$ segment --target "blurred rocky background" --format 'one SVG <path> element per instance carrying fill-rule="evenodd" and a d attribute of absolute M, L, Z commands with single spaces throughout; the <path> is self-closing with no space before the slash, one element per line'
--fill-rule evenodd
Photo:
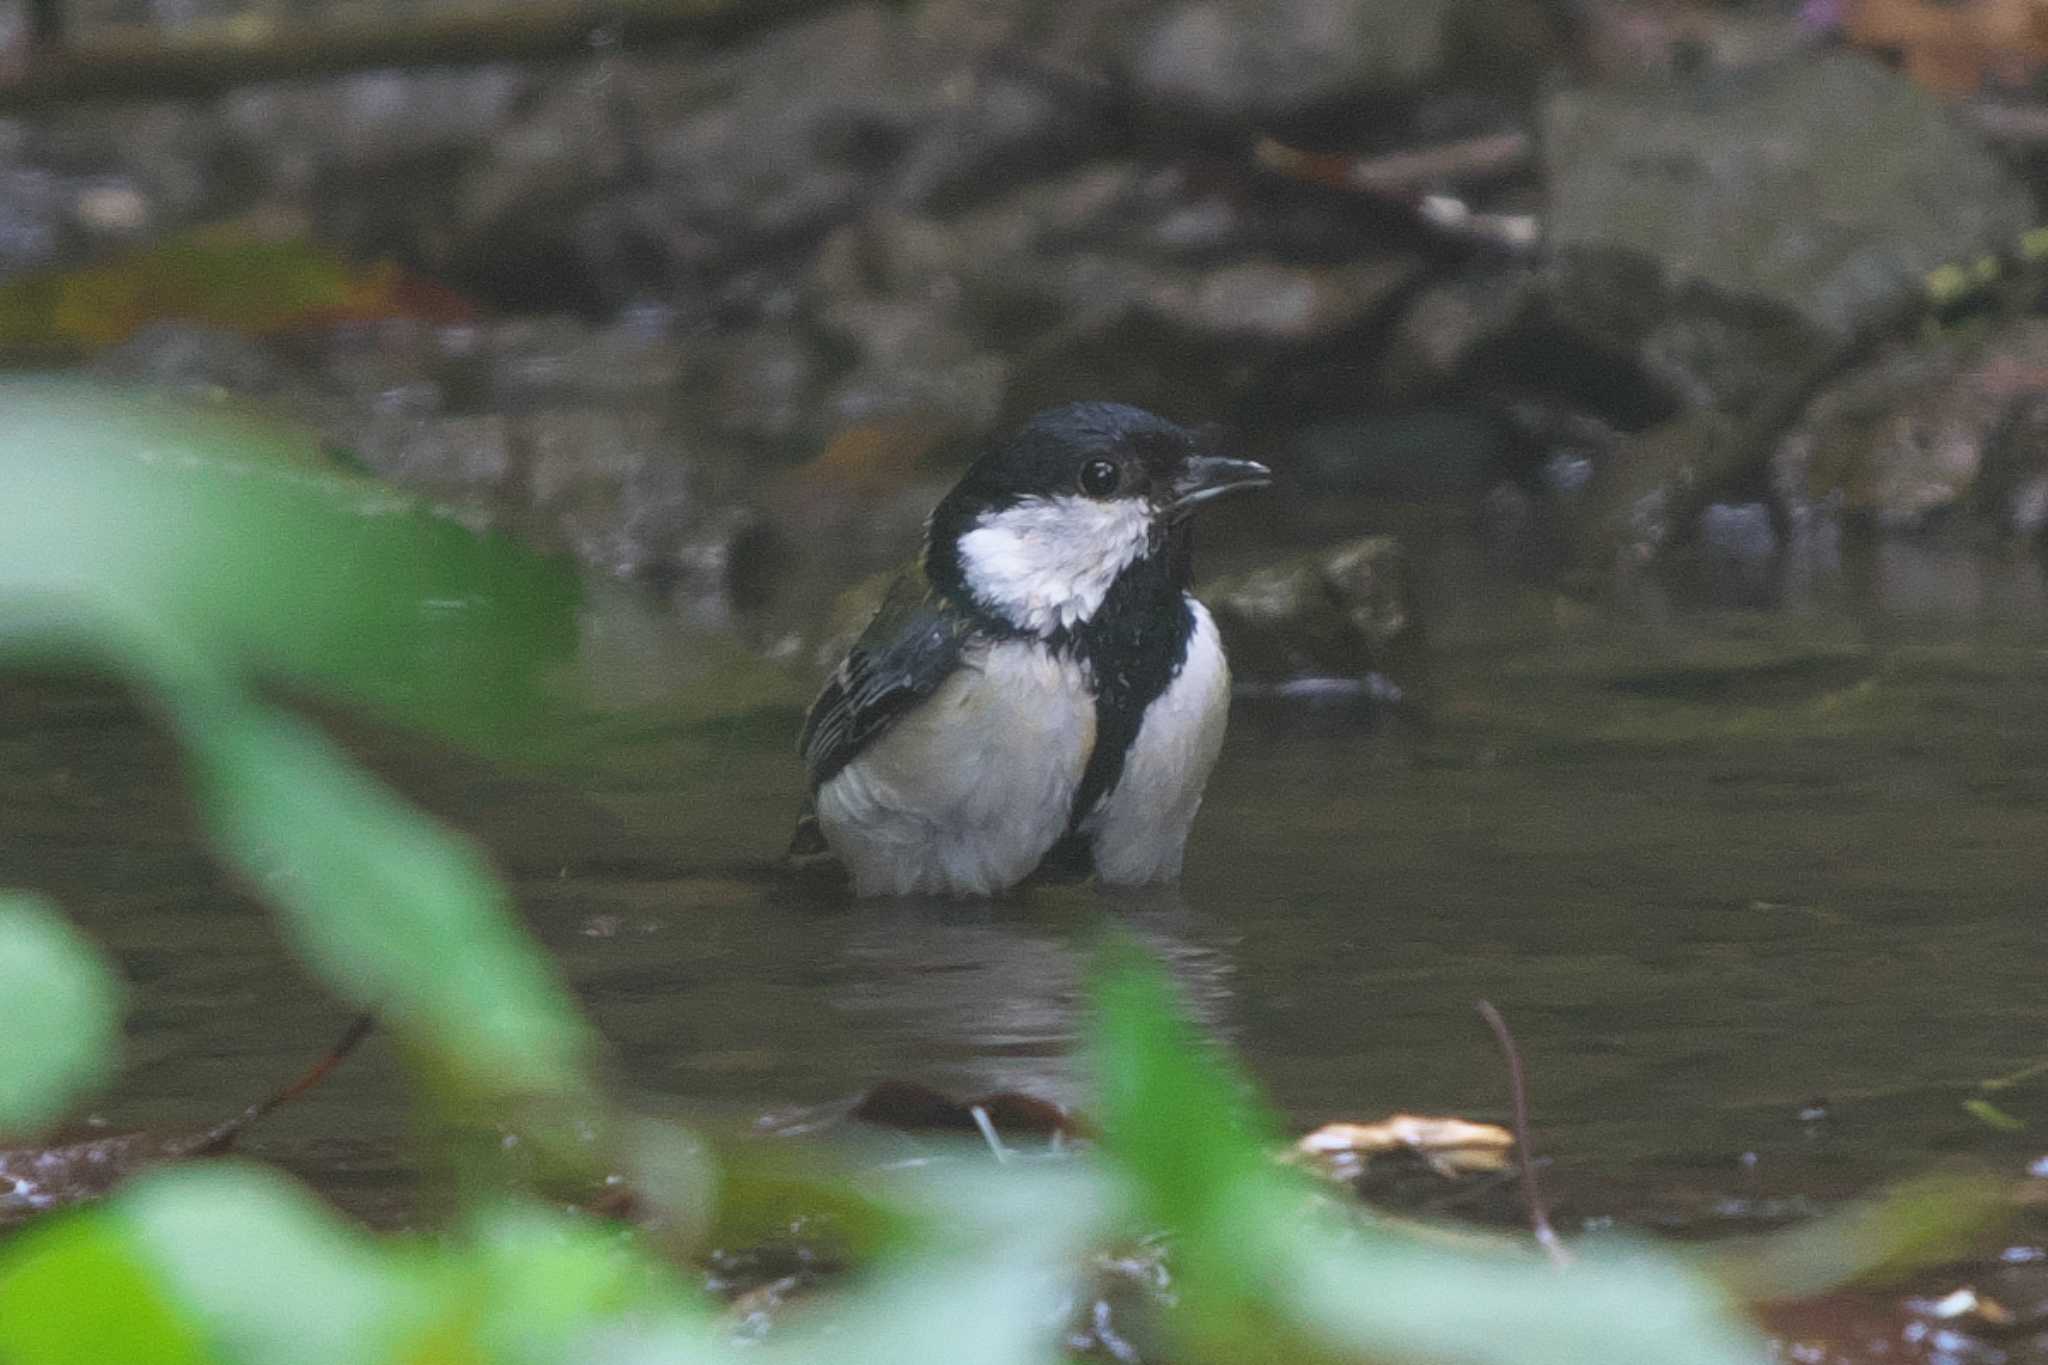
<path fill-rule="evenodd" d="M 729 630 L 758 653 L 809 659 L 839 589 L 906 556 L 925 510 L 984 432 L 1052 401 L 1106 396 L 1205 423 L 1281 472 L 1278 494 L 1217 512 L 1218 588 L 1252 682 L 1278 688 L 1332 674 L 1400 695 L 1377 671 L 1414 630 L 1413 582 L 1445 535 L 1517 590 L 1762 607 L 1841 584 L 1858 546 L 1932 537 L 2032 556 L 2048 520 L 2048 327 L 2040 303 L 2044 39 L 2025 3 L 1887 0 L 955 0 L 446 5 L 427 0 L 0 0 L 0 356 L 270 407 L 317 425 L 346 457 L 468 519 L 574 555 L 671 622 Z"/>

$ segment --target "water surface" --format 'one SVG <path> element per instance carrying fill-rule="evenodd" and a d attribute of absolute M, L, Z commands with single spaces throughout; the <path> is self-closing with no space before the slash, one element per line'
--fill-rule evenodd
<path fill-rule="evenodd" d="M 1368 722 L 1349 710 L 1265 702 L 1240 706 L 1178 890 L 1122 896 L 1069 887 L 988 905 L 850 903 L 796 891 L 762 871 L 780 850 L 797 797 L 793 690 L 707 698 L 702 678 L 664 704 L 627 679 L 636 707 L 593 716 L 582 757 L 542 772 L 509 768 L 359 723 L 347 741 L 408 792 L 486 845 L 607 1039 L 622 1080 L 660 1106 L 743 1115 L 849 1096 L 888 1076 L 966 1092 L 1015 1087 L 1081 1101 L 1086 1087 L 1070 1057 L 1087 957 L 1105 918 L 1121 923 L 1166 955 L 1211 1029 L 1231 1041 L 1293 1122 L 1414 1110 L 1501 1115 L 1504 1069 L 1471 1004 L 1491 998 L 1518 1032 L 1535 1084 L 1539 1134 L 1574 1211 L 1655 1221 L 1839 1194 L 1958 1152 L 2016 1162 L 2029 1140 L 1992 1132 L 1961 1108 L 1975 1082 L 2025 1067 L 2048 1051 L 2040 889 L 2048 880 L 2048 634 L 2034 559 L 1924 546 L 1889 549 L 1831 588 L 1770 612 L 1593 607 L 1484 576 L 1470 545 L 1447 540 L 1423 555 L 1434 639 L 1428 722 Z M 47 678 L 0 691 L 0 815 L 8 832 L 5 880 L 49 890 L 116 955 L 132 983 L 129 1068 L 97 1113 L 120 1125 L 210 1122 L 302 1067 L 346 1022 L 194 838 L 169 744 L 117 691 Z M 411 1191 L 401 1079 L 388 1051 L 374 1044 L 310 1098 L 273 1116 L 246 1143 L 378 1221 L 404 1221 Z M 2048 1086 L 2000 1093 L 2017 1118 L 2048 1121 Z M 676 636 L 653 661 L 686 680 L 693 643 Z M 645 619 L 593 623 L 592 639 L 644 638 Z"/>

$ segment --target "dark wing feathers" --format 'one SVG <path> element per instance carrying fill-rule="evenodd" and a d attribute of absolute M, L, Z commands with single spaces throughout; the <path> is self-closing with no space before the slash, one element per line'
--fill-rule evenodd
<path fill-rule="evenodd" d="M 958 664 L 972 625 L 962 614 L 949 609 L 914 571 L 893 583 L 882 604 L 810 710 L 798 745 L 813 790 L 831 778 L 908 708 L 932 694 Z"/>

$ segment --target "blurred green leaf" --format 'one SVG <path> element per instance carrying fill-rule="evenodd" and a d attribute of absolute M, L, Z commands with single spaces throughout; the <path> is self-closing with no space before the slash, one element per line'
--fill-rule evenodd
<path fill-rule="evenodd" d="M 1755 1365 L 1763 1353 L 1710 1282 L 1646 1248 L 1629 1248 L 1558 1271 L 1536 1256 L 1455 1251 L 1339 1214 L 1318 1191 L 1272 1161 L 1265 1136 L 1272 1132 L 1248 1086 L 1185 1017 L 1161 969 L 1120 942 L 1111 946 L 1100 983 L 1094 1055 L 1105 1152 L 1139 1189 L 1145 1215 L 1172 1234 L 1178 1307 L 1171 1319 L 1181 1356 L 1196 1361 L 1422 1359 L 1489 1365 L 1569 1365 L 1656 1360 L 1672 1365 Z"/>
<path fill-rule="evenodd" d="M 39 1130 L 58 1120 L 78 1097 L 103 1085 L 113 1069 L 119 1037 L 120 988 L 117 979 L 96 950 L 44 901 L 27 895 L 0 893 L 0 1134 L 22 1134 Z"/>
<path fill-rule="evenodd" d="M 1185 1018 L 1172 987 L 1154 963 L 1135 947 L 1118 939 L 1106 950 L 1095 993 L 1097 1017 L 1089 1063 L 1098 1095 L 1096 1111 L 1107 1147 L 1139 1184 L 1142 1215 L 1169 1227 L 1202 1220 L 1212 1212 L 1210 1205 L 1243 1180 L 1267 1172 L 1279 1127 L 1220 1051 Z"/>
<path fill-rule="evenodd" d="M 435 619 L 443 592 L 487 590 L 476 601 L 504 600 L 510 634 L 491 639 L 489 654 L 531 655 L 523 630 L 563 600 L 527 556 L 435 519 L 379 485 L 326 469 L 306 437 L 239 417 L 191 411 L 154 395 L 120 395 L 62 381 L 0 381 L 10 423 L 0 438 L 0 477 L 37 512 L 0 539 L 0 650 L 111 664 L 166 707 L 192 758 L 201 810 L 216 845 L 251 876 L 279 910 L 301 954 L 347 999 L 378 1014 L 474 1091 L 556 1093 L 581 1087 L 591 1038 L 479 856 L 362 773 L 310 727 L 248 702 L 234 681 L 237 664 L 259 665 L 405 703 L 416 715 L 502 713 L 490 668 L 440 670 L 434 655 L 463 632 Z"/>
<path fill-rule="evenodd" d="M 1734 1295 L 1753 1303 L 1811 1297 L 1851 1284 L 1882 1281 L 1916 1269 L 1958 1261 L 2015 1216 L 2018 1209 L 2012 1182 L 1980 1174 L 1942 1172 L 1916 1178 L 1871 1198 L 1853 1202 L 1818 1219 L 1760 1237 L 1734 1239 L 1701 1251 L 1697 1260 L 1703 1271 Z"/>
<path fill-rule="evenodd" d="M 1348 1358 L 1444 1360 L 1484 1365 L 1639 1365 L 1760 1365 L 1770 1354 L 1710 1282 L 1648 1245 L 1610 1245 L 1590 1254 L 1583 1246 L 1571 1267 L 1558 1269 L 1542 1258 L 1463 1254 L 1396 1237 L 1344 1235 L 1298 1221 L 1276 1226 L 1269 1221 L 1262 1235 L 1246 1232 L 1244 1255 L 1272 1254 L 1266 1265 L 1283 1318 L 1307 1337 Z"/>
<path fill-rule="evenodd" d="M 25 1231 L 0 1248 L 0 1360 L 10 1365 L 198 1365 L 212 1359 L 193 1323 L 169 1300 L 152 1267 L 146 1265 L 119 1220 L 101 1209 L 56 1218 Z"/>
<path fill-rule="evenodd" d="M 1276 1168 L 1269 1157 L 1278 1129 L 1221 1054 L 1186 1018 L 1164 973 L 1136 947 L 1119 938 L 1105 950 L 1096 988 L 1096 1019 L 1090 1055 L 1104 1153 L 1132 1184 L 1142 1229 L 1163 1231 L 1173 1238 L 1176 1281 L 1184 1292 L 1180 1324 L 1189 1342 L 1219 1354 L 1270 1349 L 1273 1344 L 1264 1264 L 1238 1247 L 1242 1222 L 1264 1204 L 1298 1210 L 1308 1198 L 1307 1188 Z"/>
<path fill-rule="evenodd" d="M 794 1316 L 782 1333 L 747 1355 L 768 1365 L 815 1365 L 823 1361 L 886 1361 L 909 1365 L 1055 1365 L 1064 1360 L 1062 1309 L 1071 1303 L 1074 1247 L 1063 1263 L 1046 1256 L 1046 1245 L 1014 1228 L 1006 1238 L 979 1247 L 978 1254 L 925 1255 L 877 1272 L 837 1302 Z"/>
<path fill-rule="evenodd" d="M 497 537 L 477 535 L 380 482 L 338 469 L 311 433 L 231 407 L 199 407 L 169 394 L 111 389 L 67 377 L 0 378 L 0 480 L 13 506 L 34 510 L 13 520 L 0 544 L 0 604 L 49 599 L 150 621 L 223 667 L 246 668 L 367 701 L 473 741 L 531 739 L 531 715 L 547 672 L 573 646 L 577 592 L 572 572 Z M 0 623 L 0 648 L 61 650 L 99 664 L 95 639 L 75 633 L 28 636 Z"/>
<path fill-rule="evenodd" d="M 192 688 L 167 697 L 192 754 L 202 818 L 216 845 L 246 871 L 281 915 L 299 953 L 337 990 L 415 1044 L 429 1049 L 440 1069 L 472 1090 L 491 1095 L 569 1093 L 583 1091 L 594 1039 L 538 947 L 521 931 L 504 891 L 476 851 L 394 796 L 305 724 L 244 702 L 226 691 Z"/>
<path fill-rule="evenodd" d="M 883 1182 L 878 1195 L 902 1226 L 917 1231 L 841 1292 L 823 1294 L 788 1309 L 763 1341 L 738 1349 L 696 1327 L 677 1325 L 621 1337 L 607 1365 L 679 1365 L 704 1361 L 750 1362 L 754 1365 L 818 1365 L 822 1362 L 888 1362 L 892 1365 L 1052 1365 L 1069 1358 L 1060 1350 L 1067 1316 L 1074 1309 L 1086 1248 L 1121 1202 L 1099 1174 L 1079 1168 L 996 1167 L 978 1153 L 957 1165 L 920 1165 Z"/>
<path fill-rule="evenodd" d="M 624 1321 L 660 1322 L 702 1330 L 709 1328 L 713 1314 L 682 1287 L 673 1269 L 649 1256 L 632 1230 L 585 1216 L 567 1214 L 524 1203 L 500 1202 L 473 1216 L 462 1262 L 473 1294 L 477 1340 L 492 1361 L 540 1362 L 591 1359 L 588 1342 Z"/>
<path fill-rule="evenodd" d="M 284 1176 L 237 1160 L 178 1167 L 139 1179 L 119 1196 L 114 1207 L 141 1263 L 150 1268 L 162 1291 L 223 1358 L 244 1365 L 368 1365 L 387 1360 L 427 1358 L 401 1355 L 400 1348 L 426 1334 L 446 1300 L 444 1277 L 432 1271 L 423 1253 L 401 1255 L 345 1225 Z"/>

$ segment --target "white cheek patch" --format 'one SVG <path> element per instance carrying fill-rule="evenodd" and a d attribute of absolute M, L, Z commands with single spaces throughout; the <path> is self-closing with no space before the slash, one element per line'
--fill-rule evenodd
<path fill-rule="evenodd" d="M 1041 635 L 1090 620 L 1120 573 L 1147 551 L 1153 519 L 1143 498 L 1120 498 L 1107 501 L 1064 495 L 1048 498 L 1029 498 L 1003 510 L 984 514 L 959 540 L 959 556 L 964 580 L 975 597 L 1022 629 Z"/>

